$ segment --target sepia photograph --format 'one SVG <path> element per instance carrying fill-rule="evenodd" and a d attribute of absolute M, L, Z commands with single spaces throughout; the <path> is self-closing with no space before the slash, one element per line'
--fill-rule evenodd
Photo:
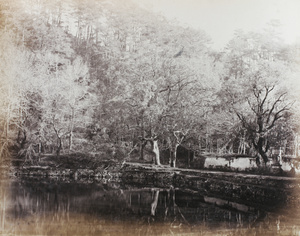
<path fill-rule="evenodd" d="M 57 236 L 147 235 L 260 236 L 275 235 L 300 236 L 300 0 L 0 0 L 0 235 L 7 236 Z"/>

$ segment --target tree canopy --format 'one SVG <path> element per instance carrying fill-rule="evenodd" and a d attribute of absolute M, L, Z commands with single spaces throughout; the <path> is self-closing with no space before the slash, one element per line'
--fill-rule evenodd
<path fill-rule="evenodd" d="M 276 27 L 273 23 L 265 32 L 244 32 L 239 29 L 224 51 L 216 51 L 210 48 L 211 39 L 203 31 L 181 26 L 167 20 L 163 17 L 141 8 L 129 1 L 77 1 L 73 0 L 61 1 L 32 0 L 29 5 L 26 0 L 16 0 L 0 2 L 0 42 L 0 92 L 0 157 L 8 156 L 10 150 L 18 151 L 20 156 L 33 161 L 43 153 L 65 153 L 76 152 L 105 153 L 113 158 L 126 158 L 139 144 L 142 159 L 146 144 L 139 141 L 149 139 L 157 141 L 161 150 L 170 150 L 170 163 L 175 166 L 177 147 L 185 145 L 197 152 L 241 152 L 258 155 L 267 163 L 270 148 L 287 147 L 287 142 L 291 143 L 297 135 L 297 128 L 295 122 L 297 103 L 286 81 L 299 76 L 295 46 L 283 44 L 276 32 Z"/>

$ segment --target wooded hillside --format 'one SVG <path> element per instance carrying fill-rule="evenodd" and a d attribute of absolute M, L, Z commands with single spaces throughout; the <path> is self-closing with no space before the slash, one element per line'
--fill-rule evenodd
<path fill-rule="evenodd" d="M 221 52 L 210 48 L 211 40 L 205 32 L 177 25 L 161 16 L 141 8 L 129 1 L 49 0 L 1 0 L 0 8 L 0 158 L 6 158 L 13 151 L 25 160 L 37 160 L 41 154 L 50 153 L 55 154 L 79 152 L 93 153 L 99 158 L 127 158 L 129 154 L 138 156 L 143 159 L 144 150 L 156 140 L 160 151 L 168 150 L 171 155 L 171 162 L 174 166 L 177 149 L 180 145 L 196 152 L 240 153 L 260 156 L 267 163 L 272 149 L 283 148 L 286 154 L 298 154 L 298 113 L 297 91 L 290 81 L 299 79 L 299 45 L 284 45 L 277 31 L 276 22 L 271 22 L 264 32 L 245 32 L 237 30 L 234 37 Z"/>

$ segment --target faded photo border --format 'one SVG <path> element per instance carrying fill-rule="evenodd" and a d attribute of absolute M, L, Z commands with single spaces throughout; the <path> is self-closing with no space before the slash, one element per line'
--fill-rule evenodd
<path fill-rule="evenodd" d="M 0 235 L 260 235 L 270 234 L 285 235 L 300 235 L 300 159 L 299 155 L 300 43 L 300 0 L 66 0 L 0 0 Z"/>

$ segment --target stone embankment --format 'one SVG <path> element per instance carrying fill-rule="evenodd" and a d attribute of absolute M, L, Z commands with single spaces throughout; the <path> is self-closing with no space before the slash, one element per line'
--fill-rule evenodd
<path fill-rule="evenodd" d="M 88 178 L 93 179 L 91 178 L 104 179 L 114 181 L 116 181 L 120 179 L 121 173 L 119 170 L 111 169 L 110 168 L 104 169 L 100 167 L 96 169 L 92 170 L 93 169 L 83 169 L 85 168 L 79 169 L 57 168 L 50 167 L 36 166 L 27 166 L 29 167 L 25 167 L 15 168 L 11 169 L 9 174 L 12 176 L 23 177 L 21 176 L 28 177 L 34 177 L 57 178 L 71 178 L 75 180 L 82 178 Z"/>
<path fill-rule="evenodd" d="M 124 163 L 103 168 L 102 166 L 95 169 L 74 169 L 33 166 L 15 168 L 10 171 L 10 176 L 24 177 L 67 178 L 71 178 L 76 181 L 82 179 L 98 180 L 101 179 L 108 181 L 115 181 L 130 185 L 154 187 L 182 189 L 195 192 L 205 196 L 218 197 L 222 196 L 222 199 L 237 199 L 243 202 L 247 202 L 264 205 L 267 204 L 271 206 L 279 203 L 283 203 L 296 201 L 295 194 L 300 194 L 300 179 L 298 178 L 271 176 L 244 174 L 229 172 L 198 170 L 194 170 L 175 168 L 171 168 L 167 166 L 157 166 L 149 164 L 131 163 Z M 299 201 L 294 203 L 299 205 Z"/>
<path fill-rule="evenodd" d="M 151 186 L 162 187 L 171 186 L 175 188 L 185 189 L 189 191 L 193 191 L 205 196 L 214 196 L 229 200 L 233 199 L 237 199 L 243 202 L 247 202 L 264 205 L 266 204 L 272 206 L 278 205 L 278 203 L 282 204 L 287 202 L 291 203 L 296 200 L 295 196 L 300 193 L 300 179 L 298 178 L 271 176 L 244 174 L 230 172 L 226 172 L 199 170 L 190 170 L 177 168 L 173 169 L 166 167 L 156 167 L 144 165 L 127 163 L 125 166 L 122 173 L 122 180 L 127 183 L 145 186 Z M 299 202 L 294 202 L 294 204 L 299 204 Z"/>

